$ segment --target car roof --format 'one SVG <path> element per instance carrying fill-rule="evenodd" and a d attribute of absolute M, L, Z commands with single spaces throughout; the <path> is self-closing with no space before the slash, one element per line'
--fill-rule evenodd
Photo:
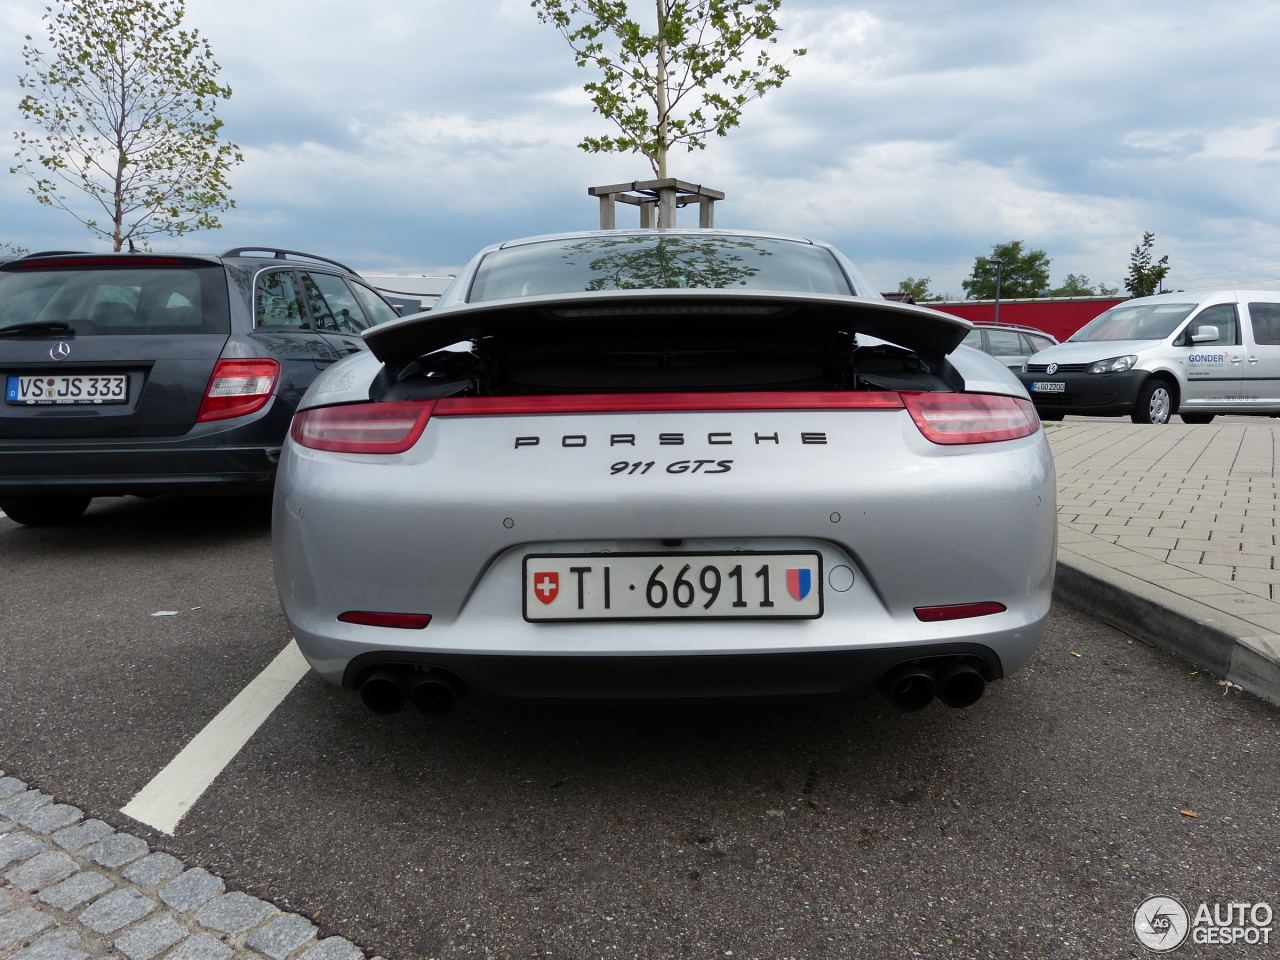
<path fill-rule="evenodd" d="M 974 320 L 972 322 L 975 328 L 1008 330 L 1046 337 L 1057 340 L 1053 335 L 1040 329 L 1025 325 L 1013 324 L 991 321 Z"/>
<path fill-rule="evenodd" d="M 1146 297 L 1129 300 L 1116 306 L 1144 303 L 1189 303 L 1200 305 L 1221 302 L 1230 303 L 1258 297 L 1280 298 L 1280 291 L 1255 289 L 1216 289 L 1196 291 L 1171 291 Z"/>
<path fill-rule="evenodd" d="M 148 251 L 120 252 L 44 251 L 5 261 L 0 258 L 0 266 L 30 265 L 43 260 L 85 260 L 87 265 L 118 265 L 135 260 L 140 264 L 150 260 L 162 260 L 216 264 L 227 262 L 246 263 L 257 265 L 279 265 L 284 264 L 321 266 L 338 269 L 353 276 L 360 276 L 356 270 L 338 261 L 319 255 L 280 248 L 255 246 L 233 248 L 219 254 Z"/>

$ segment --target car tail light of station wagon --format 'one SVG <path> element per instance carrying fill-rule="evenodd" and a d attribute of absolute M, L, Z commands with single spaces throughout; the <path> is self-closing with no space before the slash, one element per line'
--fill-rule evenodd
<path fill-rule="evenodd" d="M 263 408 L 274 393 L 280 370 L 278 362 L 270 359 L 238 360 L 218 360 L 208 385 L 197 418 L 197 422 L 213 421 L 251 414 Z"/>

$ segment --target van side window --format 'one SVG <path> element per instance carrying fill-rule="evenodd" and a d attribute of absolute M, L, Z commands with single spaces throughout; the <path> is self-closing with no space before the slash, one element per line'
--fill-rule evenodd
<path fill-rule="evenodd" d="M 1183 332 L 1175 342 L 1176 346 L 1236 345 L 1240 343 L 1239 328 L 1236 306 L 1232 304 L 1220 304 L 1208 307 L 1195 316 L 1187 325 Z M 1199 332 L 1202 327 L 1217 326 L 1219 335 L 1217 339 L 1210 341 L 1203 341 L 1193 344 L 1191 337 Z"/>
<path fill-rule="evenodd" d="M 1260 345 L 1280 345 L 1280 303 L 1251 303 L 1248 306 L 1253 328 L 1254 342 Z"/>

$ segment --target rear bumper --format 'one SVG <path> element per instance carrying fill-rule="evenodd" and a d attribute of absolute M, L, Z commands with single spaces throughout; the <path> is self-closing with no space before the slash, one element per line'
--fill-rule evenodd
<path fill-rule="evenodd" d="M 587 657 L 509 656 L 444 654 L 430 655 L 394 651 L 365 653 L 350 662 L 342 678 L 343 686 L 355 689 L 374 665 L 411 664 L 432 666 L 455 673 L 485 700 L 582 699 L 611 699 L 814 698 L 866 695 L 881 676 L 898 663 L 913 659 L 965 657 L 990 682 L 1004 676 L 999 654 L 983 644 L 951 643 L 848 650 L 761 654 Z"/>
<path fill-rule="evenodd" d="M 1131 370 L 1122 373 L 1102 374 L 1073 373 L 1069 374 L 1058 373 L 1053 375 L 1028 373 L 1018 375 L 1039 412 L 1052 414 L 1075 414 L 1105 416 L 1128 415 L 1133 411 L 1139 389 L 1151 373 L 1144 370 Z M 1061 382 L 1065 384 L 1064 392 L 1051 394 L 1034 392 L 1033 385 L 1037 381 Z"/>
<path fill-rule="evenodd" d="M 251 423 L 216 432 L 202 430 L 199 436 L 142 439 L 18 441 L 0 441 L 0 497 L 11 497 L 68 494 L 87 496 L 109 496 L 168 493 L 214 494 L 270 493 L 281 449 L 281 435 L 259 423 Z"/>
<path fill-rule="evenodd" d="M 209 494 L 270 494 L 279 453 L 279 447 L 171 451 L 114 449 L 107 451 L 14 454 L 7 450 L 0 452 L 0 497 L 12 497 L 69 494 L 88 496 L 114 496 L 168 493 Z M 11 456 L 21 457 L 20 472 L 9 470 Z"/>
<path fill-rule="evenodd" d="M 247 416 L 194 424 L 184 435 L 150 437 L 14 439 L 0 440 L 0 497 L 56 495 L 99 496 L 146 495 L 173 493 L 201 495 L 269 494 L 272 490 L 283 441 L 291 421 L 292 407 L 277 397 L 262 410 Z"/>

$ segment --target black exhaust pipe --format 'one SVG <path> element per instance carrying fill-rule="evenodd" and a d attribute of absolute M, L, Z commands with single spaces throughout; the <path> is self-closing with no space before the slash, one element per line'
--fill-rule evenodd
<path fill-rule="evenodd" d="M 383 667 L 375 671 L 364 681 L 359 690 L 362 701 L 372 711 L 381 715 L 392 715 L 403 709 L 409 698 L 405 672 Z"/>
<path fill-rule="evenodd" d="M 937 683 L 938 698 L 946 705 L 953 708 L 963 708 L 973 705 L 985 692 L 985 680 L 977 670 L 962 661 L 955 661 L 938 670 Z"/>
<path fill-rule="evenodd" d="M 425 716 L 438 719 L 451 715 L 457 708 L 459 700 L 465 690 L 465 686 L 461 680 L 454 675 L 438 669 L 432 669 L 429 673 L 416 675 L 410 681 L 410 698 L 415 708 Z"/>
<path fill-rule="evenodd" d="M 886 673 L 880 681 L 879 687 L 891 704 L 901 710 L 909 712 L 924 709 L 934 698 L 937 687 L 934 677 L 926 668 L 917 664 L 906 663 L 899 665 Z"/>

